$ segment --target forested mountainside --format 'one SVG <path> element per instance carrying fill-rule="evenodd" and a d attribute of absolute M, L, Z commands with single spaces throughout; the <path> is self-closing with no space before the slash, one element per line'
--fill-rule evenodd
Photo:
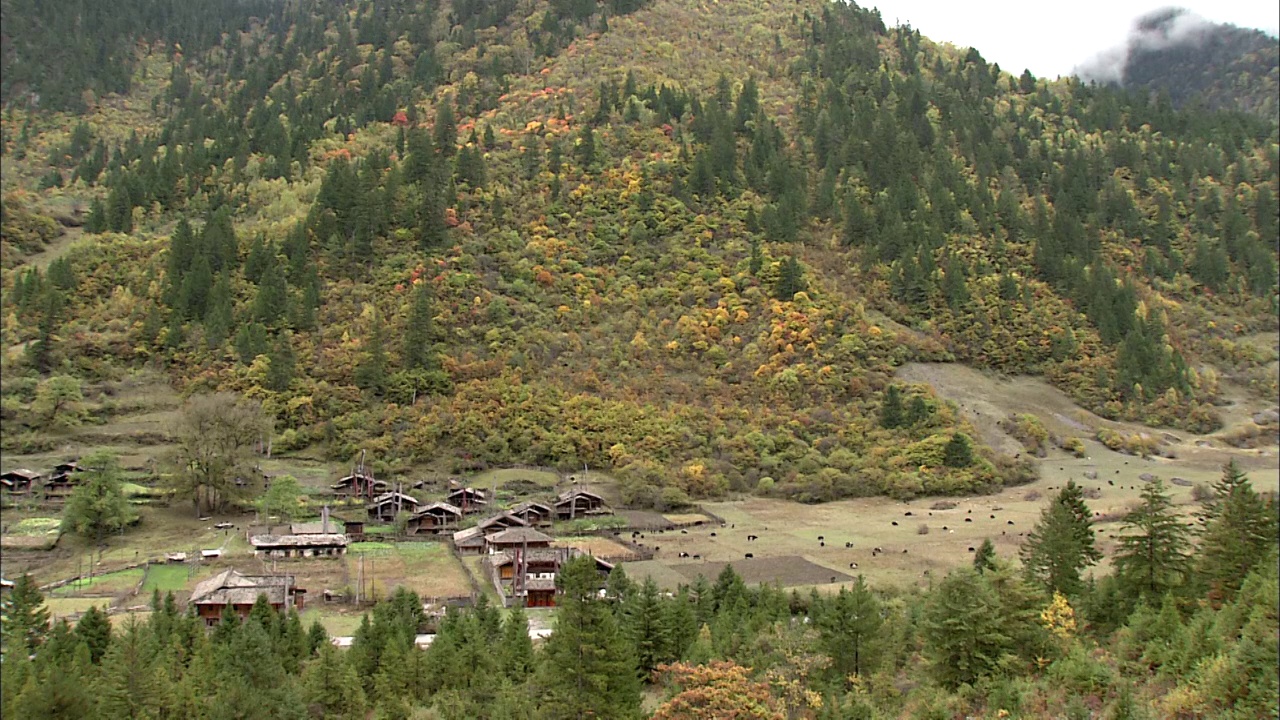
<path fill-rule="evenodd" d="M 1123 86 L 1135 92 L 1165 93 L 1177 108 L 1191 104 L 1214 109 L 1230 109 L 1253 113 L 1274 122 L 1280 112 L 1280 40 L 1261 31 L 1199 21 L 1188 23 L 1186 11 L 1172 9 L 1150 14 L 1139 23 L 1138 34 L 1150 41 L 1133 43 L 1128 49 L 1123 71 Z"/>
<path fill-rule="evenodd" d="M 165 368 L 184 390 L 231 389 L 261 400 L 277 419 L 279 451 L 313 446 L 338 459 L 365 449 L 392 468 L 424 462 L 455 470 L 512 462 L 612 468 L 638 506 L 752 490 L 812 501 L 858 495 L 975 492 L 1027 477 L 1028 464 L 973 445 L 974 429 L 927 387 L 892 383 L 892 369 L 908 360 L 956 360 L 1007 373 L 1039 373 L 1100 415 L 1204 432 L 1215 427 L 1224 382 L 1275 396 L 1276 371 L 1245 337 L 1277 328 L 1278 144 L 1275 118 L 1200 109 L 1177 110 L 1144 94 L 1008 73 L 973 51 L 941 46 L 854 4 L 640 0 L 208 3 L 125 0 L 107 11 L 85 1 L 72 10 L 16 0 L 4 4 L 4 443 L 31 449 L 52 441 L 26 406 L 42 376 L 71 375 L 93 383 L 147 364 Z M 59 222 L 88 239 L 67 246 Z"/>

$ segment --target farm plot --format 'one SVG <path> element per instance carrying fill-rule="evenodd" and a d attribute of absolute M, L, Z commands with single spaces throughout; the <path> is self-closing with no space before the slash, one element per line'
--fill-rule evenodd
<path fill-rule="evenodd" d="M 576 537 L 557 538 L 554 544 L 558 546 L 575 548 L 599 558 L 611 561 L 632 561 L 641 557 L 631 549 L 620 543 L 610 538 L 593 536 L 584 536 Z"/>
<path fill-rule="evenodd" d="M 778 557 L 741 559 L 730 562 L 696 562 L 669 565 L 691 582 L 700 575 L 712 581 L 730 564 L 746 584 L 765 584 L 778 583 L 785 587 L 847 582 L 854 579 L 848 575 L 819 565 L 799 556 L 776 556 Z"/>
<path fill-rule="evenodd" d="M 626 522 L 626 527 L 647 530 L 669 529 L 673 526 L 672 522 L 661 514 L 652 511 L 634 510 L 618 510 L 615 515 Z"/>
<path fill-rule="evenodd" d="M 471 588 L 465 570 L 460 562 L 443 543 L 425 542 L 407 542 L 403 543 L 353 543 L 345 560 L 352 582 L 356 579 L 360 553 L 365 555 L 366 592 L 374 592 L 379 596 L 384 597 L 399 585 L 415 591 L 422 599 L 470 596 Z"/>
<path fill-rule="evenodd" d="M 73 583 L 55 589 L 50 593 L 56 597 L 70 597 L 74 596 L 91 597 L 111 597 L 131 591 L 142 579 L 144 570 L 139 567 L 109 573 L 81 579 Z"/>

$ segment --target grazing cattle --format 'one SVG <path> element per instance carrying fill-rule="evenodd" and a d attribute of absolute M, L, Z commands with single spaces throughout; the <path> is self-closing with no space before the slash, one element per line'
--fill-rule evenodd
<path fill-rule="evenodd" d="M 831 583 L 835 583 L 837 580 L 836 576 L 831 576 L 831 580 L 830 581 Z"/>
<path fill-rule="evenodd" d="M 948 529 L 948 527 L 944 525 L 942 529 L 945 531 L 949 530 Z"/>
<path fill-rule="evenodd" d="M 928 515 L 931 516 L 932 516 L 932 512 L 929 512 Z"/>
<path fill-rule="evenodd" d="M 968 552 L 972 553 L 976 552 L 976 550 L 973 546 L 969 546 L 971 547 L 968 547 Z"/>
<path fill-rule="evenodd" d="M 752 553 L 746 553 L 745 556 L 748 559 L 750 559 L 754 557 Z"/>
<path fill-rule="evenodd" d="M 894 526 L 898 526 L 898 522 L 896 521 L 892 521 L 892 525 Z"/>
<path fill-rule="evenodd" d="M 685 558 L 690 557 L 688 553 L 683 551 L 679 553 L 679 557 L 681 558 Z"/>
<path fill-rule="evenodd" d="M 964 520 L 964 522 L 971 522 L 971 518 L 967 517 Z"/>
<path fill-rule="evenodd" d="M 660 546 L 656 546 L 655 544 L 654 549 L 655 554 L 660 550 Z"/>
<path fill-rule="evenodd" d="M 853 547 L 853 543 L 851 542 L 846 542 L 845 546 L 847 550 Z"/>
<path fill-rule="evenodd" d="M 687 534 L 687 530 L 683 530 L 683 528 L 680 532 L 682 533 L 680 534 Z"/>
<path fill-rule="evenodd" d="M 884 552 L 882 548 L 878 547 L 874 547 L 876 548 L 873 548 L 873 555 L 876 554 Z"/>
<path fill-rule="evenodd" d="M 856 562 L 851 562 L 849 565 L 850 569 L 858 569 L 858 566 Z"/>
<path fill-rule="evenodd" d="M 701 559 L 701 556 L 697 554 L 695 554 L 691 557 L 694 559 Z"/>
<path fill-rule="evenodd" d="M 904 548 L 902 551 L 903 554 L 907 554 L 908 553 L 908 549 Z"/>
<path fill-rule="evenodd" d="M 1010 520 L 1008 520 L 1007 523 L 1009 525 L 1014 525 L 1014 521 Z"/>
<path fill-rule="evenodd" d="M 1120 474 L 1120 470 L 1118 468 L 1116 471 L 1115 469 L 1115 474 L 1119 475 Z"/>
<path fill-rule="evenodd" d="M 747 538 L 747 542 L 751 542 L 756 540 L 758 536 L 754 535 L 748 535 Z"/>
<path fill-rule="evenodd" d="M 825 539 L 824 536 L 818 536 L 817 538 L 820 542 L 824 540 Z"/>
<path fill-rule="evenodd" d="M 718 533 L 712 532 L 710 533 L 710 537 L 716 537 Z"/>
<path fill-rule="evenodd" d="M 904 516 L 909 517 L 913 516 L 913 513 L 910 511 L 906 511 L 904 514 Z"/>
<path fill-rule="evenodd" d="M 990 517 L 990 519 L 994 519 L 997 517 L 993 514 L 991 514 Z"/>
<path fill-rule="evenodd" d="M 1114 486 L 1114 481 L 1112 480 L 1108 480 L 1108 485 L 1110 486 Z"/>
<path fill-rule="evenodd" d="M 967 514 L 971 514 L 971 509 L 970 509 L 966 511 Z"/>
<path fill-rule="evenodd" d="M 1006 531 L 1002 531 L 1002 536 L 1003 536 L 1007 534 Z"/>
<path fill-rule="evenodd" d="M 820 542 L 820 547 L 825 547 L 825 542 Z"/>

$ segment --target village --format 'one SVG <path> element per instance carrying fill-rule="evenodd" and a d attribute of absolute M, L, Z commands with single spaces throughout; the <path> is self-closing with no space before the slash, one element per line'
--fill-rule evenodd
<path fill-rule="evenodd" d="M 73 620 L 84 610 L 79 600 L 107 603 L 109 612 L 123 615 L 142 610 L 147 588 L 171 591 L 211 628 L 229 611 L 244 617 L 261 594 L 277 609 L 315 610 L 324 618 L 353 615 L 402 584 L 422 596 L 427 612 L 439 615 L 449 605 L 472 605 L 482 593 L 501 607 L 555 608 L 557 575 L 568 560 L 585 555 L 594 558 L 602 582 L 619 562 L 651 560 L 657 552 L 625 537 L 636 521 L 642 529 L 677 527 L 654 513 L 616 512 L 604 495 L 575 475 L 561 476 L 537 469 L 498 488 L 473 486 L 460 477 L 395 483 L 377 478 L 362 460 L 343 476 L 308 495 L 306 503 L 318 505 L 319 516 L 299 521 L 240 509 L 237 515 L 197 518 L 202 527 L 184 535 L 180 546 L 151 545 L 131 559 L 119 549 L 98 548 L 97 560 L 77 564 L 75 577 L 64 580 L 41 579 L 56 613 Z M 88 473 L 78 461 L 69 459 L 44 472 L 21 468 L 0 473 L 0 493 L 9 519 L 16 508 L 45 515 L 58 512 Z M 179 510 L 157 506 L 142 526 L 154 526 L 160 514 L 167 523 Z M 39 552 L 57 556 L 71 539 L 61 537 Z M 688 515 L 675 518 L 689 525 L 715 522 L 708 516 Z M 9 545 L 6 560 L 19 561 L 33 556 Z M 18 565 L 6 562 L 3 583 L 8 588 Z M 346 625 L 338 622 L 333 629 L 339 643 Z M 269 488 L 274 478 L 262 473 L 263 488 Z"/>

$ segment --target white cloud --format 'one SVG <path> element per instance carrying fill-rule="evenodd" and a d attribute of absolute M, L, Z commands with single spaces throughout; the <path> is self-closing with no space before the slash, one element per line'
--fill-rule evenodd
<path fill-rule="evenodd" d="M 886 24 L 907 23 L 935 41 L 948 42 L 960 47 L 976 47 L 988 61 L 999 63 L 1002 69 L 1017 74 L 1026 68 L 1036 75 L 1051 78 L 1072 73 L 1073 69 L 1104 53 L 1123 47 L 1135 19 L 1172 3 L 1210 21 L 1261 29 L 1273 35 L 1280 33 L 1280 20 L 1274 0 L 1189 0 L 1185 1 L 1081 0 L 1071 4 L 1027 2 L 1023 0 L 986 0 L 968 3 L 951 0 L 864 0 L 860 5 L 878 7 Z"/>

